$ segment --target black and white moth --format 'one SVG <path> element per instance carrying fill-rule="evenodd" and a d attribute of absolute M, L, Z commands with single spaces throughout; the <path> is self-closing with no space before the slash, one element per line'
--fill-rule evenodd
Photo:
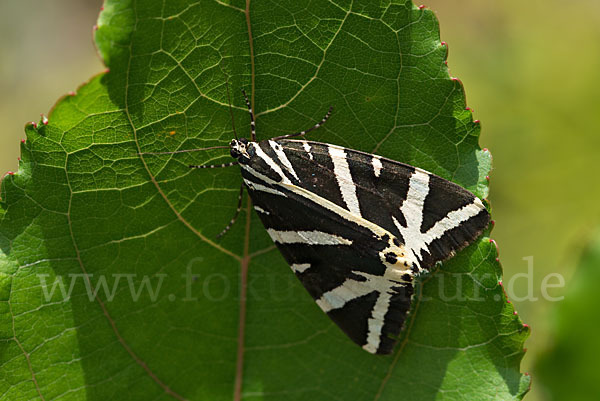
<path fill-rule="evenodd" d="M 306 131 L 257 142 L 252 109 L 246 96 L 251 119 L 252 141 L 242 138 L 232 140 L 229 147 L 234 161 L 217 167 L 240 164 L 243 181 L 256 211 L 268 233 L 295 274 L 322 310 L 355 342 L 370 353 L 390 354 L 410 309 L 414 278 L 437 263 L 447 259 L 476 239 L 489 224 L 490 216 L 480 199 L 458 185 L 421 169 L 379 156 L 324 143 L 293 139 L 317 128 L 328 119 L 331 109 L 322 121 Z M 203 168 L 216 166 L 189 166 Z"/>

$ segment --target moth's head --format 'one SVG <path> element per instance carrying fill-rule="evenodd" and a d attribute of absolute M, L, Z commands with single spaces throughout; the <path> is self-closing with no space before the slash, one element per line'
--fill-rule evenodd
<path fill-rule="evenodd" d="M 230 143 L 230 152 L 231 156 L 241 162 L 246 161 L 250 159 L 250 155 L 248 153 L 249 141 L 245 138 L 233 139 Z"/>

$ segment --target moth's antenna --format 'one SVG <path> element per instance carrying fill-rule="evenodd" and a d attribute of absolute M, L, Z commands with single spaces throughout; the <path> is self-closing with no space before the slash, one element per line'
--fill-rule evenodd
<path fill-rule="evenodd" d="M 194 149 L 188 149 L 175 151 L 165 152 L 142 152 L 135 154 L 138 155 L 157 155 L 170 154 L 185 153 L 190 152 L 201 151 L 217 149 L 229 149 L 229 146 L 215 146 L 211 147 Z"/>
<path fill-rule="evenodd" d="M 228 77 L 225 82 L 228 100 L 229 111 L 231 119 L 234 136 L 237 141 L 238 137 L 235 126 L 234 115 L 233 115 L 231 99 L 230 94 L 228 82 Z"/>
<path fill-rule="evenodd" d="M 272 138 L 270 139 L 276 141 L 278 140 L 290 138 L 298 136 L 302 136 L 312 131 L 317 129 L 327 121 L 331 114 L 333 110 L 333 106 L 330 106 L 328 111 L 326 115 L 323 117 L 321 121 L 316 124 L 312 127 L 306 130 L 291 134 L 289 134 L 277 137 Z"/>
<path fill-rule="evenodd" d="M 189 168 L 202 168 L 200 169 L 207 168 L 212 168 L 210 169 L 217 168 L 224 168 L 234 166 L 239 164 L 239 162 L 235 161 L 233 162 L 231 162 L 222 164 L 202 165 L 189 165 Z"/>
<path fill-rule="evenodd" d="M 252 108 L 250 102 L 246 93 L 242 88 L 242 92 L 245 98 L 246 104 L 250 114 L 251 122 L 251 141 L 254 142 L 256 141 L 256 133 L 254 116 Z"/>

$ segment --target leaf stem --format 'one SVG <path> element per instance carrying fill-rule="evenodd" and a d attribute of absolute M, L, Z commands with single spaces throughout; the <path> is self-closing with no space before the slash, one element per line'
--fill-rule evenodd
<path fill-rule="evenodd" d="M 248 268 L 252 256 L 249 252 L 251 217 L 251 201 L 248 195 L 247 202 L 246 215 L 245 234 L 243 254 L 240 266 L 240 305 L 239 312 L 238 335 L 236 373 L 234 385 L 234 401 L 240 401 L 243 381 L 243 374 L 245 347 L 246 304 L 247 297 Z"/>
<path fill-rule="evenodd" d="M 249 195 L 247 198 L 246 219 L 244 243 L 243 255 L 240 265 L 241 269 L 240 274 L 240 300 L 239 317 L 236 374 L 234 384 L 234 392 L 233 401 L 240 401 L 242 396 L 243 376 L 245 344 L 246 306 L 248 274 L 248 268 L 252 256 L 249 252 L 250 246 L 251 206 L 251 201 Z M 255 68 L 253 43 L 250 18 L 250 0 L 246 0 L 246 5 L 245 14 L 249 39 L 251 63 L 251 106 L 254 111 L 255 87 Z"/>

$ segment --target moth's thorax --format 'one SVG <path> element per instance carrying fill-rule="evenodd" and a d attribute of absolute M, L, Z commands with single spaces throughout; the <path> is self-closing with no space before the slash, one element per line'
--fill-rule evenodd
<path fill-rule="evenodd" d="M 244 178 L 248 178 L 252 176 L 263 181 L 268 181 L 279 182 L 284 181 L 289 182 L 288 178 L 285 177 L 285 173 L 281 170 L 280 161 L 272 146 L 279 146 L 273 141 L 262 141 L 260 142 L 248 142 L 245 146 L 246 155 L 238 158 L 239 163 L 242 168 L 242 174 Z M 241 144 L 243 149 L 243 144 Z"/>

